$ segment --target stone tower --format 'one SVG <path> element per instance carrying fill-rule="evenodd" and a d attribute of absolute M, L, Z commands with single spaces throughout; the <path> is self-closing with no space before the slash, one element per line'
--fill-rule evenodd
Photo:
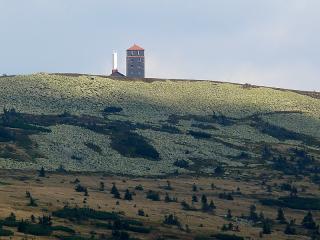
<path fill-rule="evenodd" d="M 126 73 L 127 77 L 132 78 L 145 78 L 145 58 L 144 49 L 139 46 L 135 44 L 133 46 L 128 49 L 127 50 L 127 64 Z"/>

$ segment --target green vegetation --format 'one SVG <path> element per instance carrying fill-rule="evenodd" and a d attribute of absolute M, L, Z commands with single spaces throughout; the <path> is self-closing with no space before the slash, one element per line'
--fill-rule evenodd
<path fill-rule="evenodd" d="M 246 239 L 240 236 L 227 234 L 221 233 L 213 235 L 216 239 L 221 240 L 243 240 Z"/>
<path fill-rule="evenodd" d="M 260 202 L 265 205 L 270 206 L 288 207 L 288 208 L 304 210 L 320 210 L 320 200 L 319 198 L 301 197 L 281 197 L 277 199 L 261 199 Z"/>
<path fill-rule="evenodd" d="M 41 165 L 48 171 L 56 170 L 63 164 L 65 171 L 103 171 L 112 173 L 144 176 L 186 173 L 212 174 L 217 166 L 222 166 L 226 173 L 229 168 L 241 167 L 257 164 L 269 167 L 269 161 L 273 162 L 273 167 L 287 174 L 297 174 L 312 175 L 317 182 L 320 136 L 320 99 L 312 98 L 311 94 L 260 87 L 244 87 L 240 85 L 202 81 L 152 81 L 146 80 L 136 81 L 118 80 L 95 76 L 55 74 L 36 74 L 32 75 L 0 77 L 0 108 L 4 109 L 0 121 L 0 167 L 12 169 L 38 169 Z M 308 155 L 311 151 L 315 161 L 309 161 L 306 167 L 302 169 L 301 157 L 296 157 L 294 163 L 277 157 L 286 156 L 288 147 L 305 149 Z M 261 159 L 261 151 L 265 145 L 270 149 L 269 155 Z M 280 144 L 283 148 L 274 148 Z"/>
<path fill-rule="evenodd" d="M 98 211 L 93 209 L 87 208 L 72 208 L 65 206 L 64 208 L 53 212 L 52 215 L 56 217 L 69 219 L 72 220 L 76 220 L 78 221 L 91 219 L 102 220 L 115 220 L 119 219 L 119 216 L 115 213 L 111 213 L 102 211 Z"/>

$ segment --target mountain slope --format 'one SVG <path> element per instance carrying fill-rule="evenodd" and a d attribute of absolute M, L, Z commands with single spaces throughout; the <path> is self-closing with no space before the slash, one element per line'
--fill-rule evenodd
<path fill-rule="evenodd" d="M 180 172 L 197 172 L 212 173 L 217 165 L 232 170 L 258 166 L 269 167 L 278 163 L 272 157 L 284 155 L 297 157 L 293 149 L 305 149 L 305 155 L 311 154 L 315 160 L 312 167 L 318 166 L 318 157 L 320 145 L 320 99 L 306 95 L 311 93 L 302 93 L 286 90 L 204 81 L 176 81 L 164 80 L 140 81 L 112 79 L 97 76 L 50 74 L 34 74 L 36 75 L 0 77 L 0 107 L 15 110 L 5 112 L 0 123 L 0 166 L 4 168 L 37 168 L 43 166 L 49 169 L 57 169 L 61 164 L 65 169 L 77 171 L 104 171 L 114 173 L 141 175 L 157 175 Z M 270 154 L 264 157 L 263 152 L 267 150 Z"/>

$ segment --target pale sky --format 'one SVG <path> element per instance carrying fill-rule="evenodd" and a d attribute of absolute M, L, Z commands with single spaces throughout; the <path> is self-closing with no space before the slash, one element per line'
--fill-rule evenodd
<path fill-rule="evenodd" d="M 320 91 L 320 0 L 117 0 L 113 1 L 105 0 L 0 0 L 0 74 L 25 74 L 37 72 L 73 72 L 99 74 L 111 73 L 111 58 L 113 49 L 118 51 L 120 70 L 125 73 L 125 50 L 135 42 L 146 49 L 146 77 L 167 78 L 202 79 L 246 83 L 287 88 Z"/>

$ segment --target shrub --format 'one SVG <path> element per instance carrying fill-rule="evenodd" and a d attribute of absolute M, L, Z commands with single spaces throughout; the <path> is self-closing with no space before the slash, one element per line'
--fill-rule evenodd
<path fill-rule="evenodd" d="M 182 200 L 181 205 L 183 210 L 188 211 L 196 211 L 196 209 L 188 204 L 187 202 L 183 201 Z"/>
<path fill-rule="evenodd" d="M 212 135 L 208 133 L 198 131 L 194 131 L 190 130 L 189 132 L 188 130 L 188 134 L 197 139 L 207 139 L 211 138 Z"/>
<path fill-rule="evenodd" d="M 0 229 L 0 236 L 6 237 L 7 236 L 13 236 L 14 234 L 15 233 L 10 230 L 2 229 L 2 226 Z"/>
<path fill-rule="evenodd" d="M 99 146 L 95 144 L 90 142 L 85 142 L 87 143 L 84 143 L 87 147 L 95 152 L 99 153 L 100 155 L 102 152 L 101 146 L 100 148 Z"/>
<path fill-rule="evenodd" d="M 320 210 L 320 200 L 319 198 L 303 197 L 292 197 L 288 196 L 290 197 L 281 197 L 277 199 L 260 199 L 260 201 L 263 205 L 272 206 L 285 207 L 294 209 L 305 210 Z"/>
<path fill-rule="evenodd" d="M 244 238 L 240 236 L 234 235 L 225 234 L 221 233 L 219 233 L 212 236 L 219 240 L 244 240 Z"/>
<path fill-rule="evenodd" d="M 269 219 L 265 219 L 263 222 L 262 229 L 262 233 L 265 234 L 271 234 L 271 226 L 272 228 L 271 223 L 271 221 Z"/>
<path fill-rule="evenodd" d="M 87 190 L 87 188 L 79 184 L 75 187 L 75 191 L 78 192 L 86 192 Z"/>
<path fill-rule="evenodd" d="M 198 190 L 198 188 L 196 184 L 194 183 L 192 187 L 192 191 L 197 192 Z"/>
<path fill-rule="evenodd" d="M 104 182 L 100 182 L 99 189 L 99 191 L 104 191 L 105 189 L 105 187 Z"/>
<path fill-rule="evenodd" d="M 174 166 L 176 166 L 180 168 L 188 168 L 189 166 L 189 162 L 185 160 L 178 160 L 174 162 Z"/>
<path fill-rule="evenodd" d="M 177 202 L 178 201 L 177 198 L 171 197 L 170 197 L 168 193 L 166 193 L 164 201 L 168 203 L 169 202 Z"/>
<path fill-rule="evenodd" d="M 50 228 L 54 231 L 60 231 L 72 234 L 75 234 L 75 230 L 74 230 L 71 228 L 64 226 L 53 226 Z"/>
<path fill-rule="evenodd" d="M 296 233 L 296 229 L 294 227 L 294 221 L 290 221 L 289 225 L 288 223 L 284 231 L 285 234 L 290 235 L 295 235 Z"/>
<path fill-rule="evenodd" d="M 46 175 L 46 173 L 44 167 L 40 167 L 42 168 L 39 170 L 39 177 L 45 177 Z"/>
<path fill-rule="evenodd" d="M 139 209 L 138 211 L 138 215 L 141 216 L 145 216 L 145 213 L 143 209 Z"/>
<path fill-rule="evenodd" d="M 56 217 L 70 219 L 74 219 L 79 221 L 82 220 L 92 219 L 103 220 L 115 220 L 119 219 L 118 215 L 115 213 L 106 212 L 102 211 L 98 211 L 93 209 L 87 208 L 71 208 L 67 206 L 64 207 L 64 208 L 53 212 L 52 215 Z"/>
<path fill-rule="evenodd" d="M 170 215 L 165 215 L 165 219 L 164 219 L 163 223 L 169 225 L 174 225 L 180 227 L 181 227 L 181 223 L 180 222 L 176 216 L 172 214 L 168 214 Z"/>
<path fill-rule="evenodd" d="M 114 131 L 112 135 L 111 136 L 111 147 L 117 151 L 122 155 L 126 157 L 137 158 L 145 158 L 151 160 L 160 160 L 160 155 L 156 149 L 150 144 L 147 141 L 144 137 L 136 133 L 132 132 L 122 132 Z"/>
<path fill-rule="evenodd" d="M 285 217 L 284 212 L 282 208 L 279 208 L 278 211 L 276 220 L 278 220 L 281 224 L 282 222 L 282 224 L 287 222 Z"/>
<path fill-rule="evenodd" d="M 37 200 L 32 197 L 29 198 L 29 202 L 28 206 L 35 207 L 39 206 L 38 205 L 36 201 Z"/>
<path fill-rule="evenodd" d="M 142 185 L 140 184 L 136 186 L 135 189 L 135 190 L 139 191 L 143 191 L 144 189 Z"/>
<path fill-rule="evenodd" d="M 110 106 L 112 107 L 107 107 L 102 111 L 105 113 L 112 113 L 110 114 L 114 113 L 118 113 L 122 111 L 123 109 L 120 107 L 116 107 Z"/>
<path fill-rule="evenodd" d="M 159 193 L 151 190 L 150 189 L 147 193 L 146 198 L 151 200 L 154 201 L 160 201 L 160 197 Z"/>
<path fill-rule="evenodd" d="M 50 226 L 46 226 L 39 224 L 32 224 L 28 222 L 22 220 L 18 225 L 18 231 L 23 233 L 38 236 L 50 236 L 52 232 L 52 230 Z"/>
<path fill-rule="evenodd" d="M 234 200 L 233 196 L 231 195 L 233 194 L 227 193 L 223 192 L 225 193 L 220 193 L 219 196 L 219 198 L 227 200 Z"/>

